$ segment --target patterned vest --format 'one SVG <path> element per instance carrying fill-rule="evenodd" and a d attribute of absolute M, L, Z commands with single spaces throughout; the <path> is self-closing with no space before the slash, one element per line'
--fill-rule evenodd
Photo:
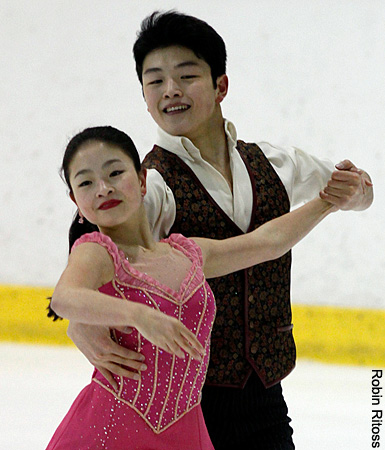
<path fill-rule="evenodd" d="M 217 312 L 211 339 L 211 355 L 206 384 L 233 387 L 243 387 L 254 369 L 267 388 L 277 383 L 290 373 L 295 364 L 296 351 L 292 333 L 290 295 L 290 283 L 291 251 L 280 258 L 218 278 L 210 279 L 209 283 L 214 293 L 217 305 Z M 179 157 L 164 149 L 155 146 L 143 162 L 145 168 L 155 168 L 161 175 L 174 194 L 176 205 L 176 218 L 170 233 L 180 233 L 188 237 L 194 236 L 221 239 L 243 234 L 242 230 L 232 221 L 208 193 L 194 173 Z M 253 230 L 262 224 L 289 211 L 290 207 L 287 193 L 280 179 L 263 153 L 256 144 L 250 144 L 238 141 L 237 148 L 247 168 L 253 188 L 253 207 L 251 221 L 248 231 Z"/>

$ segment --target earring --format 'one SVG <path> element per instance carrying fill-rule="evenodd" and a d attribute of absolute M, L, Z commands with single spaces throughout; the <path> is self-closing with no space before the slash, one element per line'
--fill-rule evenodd
<path fill-rule="evenodd" d="M 78 222 L 79 224 L 83 224 L 84 223 L 84 219 L 83 215 L 79 212 L 79 217 Z"/>

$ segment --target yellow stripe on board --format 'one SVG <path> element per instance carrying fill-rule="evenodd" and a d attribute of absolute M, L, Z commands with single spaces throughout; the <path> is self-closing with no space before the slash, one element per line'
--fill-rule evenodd
<path fill-rule="evenodd" d="M 294 334 L 297 345 L 298 357 L 304 357 L 332 363 L 362 365 L 377 367 L 385 367 L 385 310 L 356 309 L 325 306 L 293 305 L 293 312 Z"/>
<path fill-rule="evenodd" d="M 61 319 L 54 322 L 46 316 L 48 303 L 47 297 L 52 295 L 53 289 L 45 288 L 10 286 L 0 286 L 0 340 L 43 344 L 64 345 L 73 344 L 65 333 L 69 322 Z"/>
<path fill-rule="evenodd" d="M 315 306 L 294 304 L 293 311 L 294 334 L 297 345 L 298 358 L 314 359 L 330 363 L 364 365 L 375 367 L 385 367 L 385 310 L 354 309 L 325 306 Z M 68 322 L 64 320 L 54 322 L 46 317 L 47 297 L 51 295 L 53 290 L 48 288 L 25 287 L 15 286 L 0 286 L 0 340 L 33 343 L 68 345 L 72 344 L 66 333 Z"/>

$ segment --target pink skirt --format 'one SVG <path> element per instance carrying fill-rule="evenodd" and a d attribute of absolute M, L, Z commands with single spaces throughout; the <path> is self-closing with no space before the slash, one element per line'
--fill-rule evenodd
<path fill-rule="evenodd" d="M 92 382 L 83 389 L 75 400 L 67 414 L 62 421 L 48 445 L 47 450 L 84 450 L 88 449 L 121 450 L 214 450 L 204 420 L 200 405 L 196 406 L 168 428 L 157 434 L 148 426 L 144 419 L 137 414 L 131 407 L 120 401 L 96 383 Z"/>

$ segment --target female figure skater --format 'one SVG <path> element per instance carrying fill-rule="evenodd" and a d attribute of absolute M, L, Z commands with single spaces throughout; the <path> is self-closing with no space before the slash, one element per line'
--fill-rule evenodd
<path fill-rule="evenodd" d="M 82 390 L 50 441 L 47 450 L 72 449 L 213 450 L 200 408 L 200 397 L 209 359 L 210 336 L 215 314 L 215 301 L 205 278 L 221 276 L 283 255 L 336 207 L 318 198 L 296 210 L 263 225 L 251 233 L 219 241 L 202 238 L 188 239 L 177 233 L 157 243 L 153 239 L 142 201 L 146 193 L 146 171 L 141 169 L 139 157 L 133 142 L 126 134 L 112 127 L 87 128 L 70 140 L 64 156 L 62 170 L 85 232 L 73 245 L 67 266 L 54 290 L 51 306 L 58 315 L 78 322 L 111 327 L 117 342 L 145 356 L 145 362 L 132 363 L 137 373 L 130 378 L 115 376 L 115 385 L 110 384 L 98 370 L 94 371 L 91 383 Z M 97 231 L 86 233 L 91 223 Z"/>

